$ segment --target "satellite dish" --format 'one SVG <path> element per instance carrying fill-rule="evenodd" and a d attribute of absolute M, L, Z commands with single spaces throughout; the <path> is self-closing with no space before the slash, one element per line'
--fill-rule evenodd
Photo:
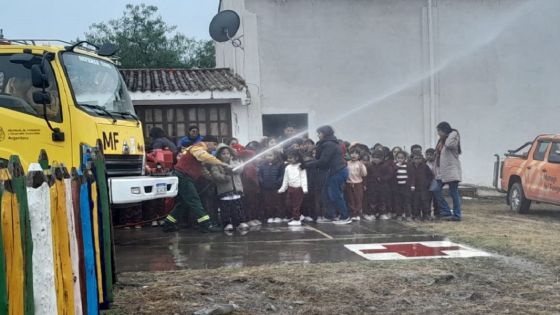
<path fill-rule="evenodd" d="M 240 18 L 238 14 L 234 11 L 230 10 L 224 10 L 215 15 L 210 24 L 209 31 L 210 35 L 212 39 L 218 42 L 225 42 L 230 40 L 234 37 L 238 30 L 240 26 Z"/>

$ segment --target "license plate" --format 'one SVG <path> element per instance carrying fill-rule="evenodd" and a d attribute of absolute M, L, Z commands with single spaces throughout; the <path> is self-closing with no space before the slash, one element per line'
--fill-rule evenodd
<path fill-rule="evenodd" d="M 163 183 L 159 183 L 157 184 L 156 185 L 156 194 L 165 194 L 167 191 L 167 184 Z"/>

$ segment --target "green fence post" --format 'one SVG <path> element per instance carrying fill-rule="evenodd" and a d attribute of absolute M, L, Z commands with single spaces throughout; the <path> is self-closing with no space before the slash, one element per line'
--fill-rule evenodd
<path fill-rule="evenodd" d="M 19 205 L 20 221 L 20 226 L 23 250 L 25 275 L 24 282 L 25 287 L 24 290 L 25 315 L 30 315 L 34 314 L 33 272 L 32 259 L 33 247 L 29 214 L 25 174 L 18 156 L 10 156 L 9 168 L 12 172 L 12 182 Z"/>
<path fill-rule="evenodd" d="M 0 222 L 0 314 L 8 314 L 8 302 L 7 281 L 6 266 L 4 250 L 2 231 L 2 226 Z M 0 180 L 0 213 L 1 215 L 2 202 L 1 202 L 4 189 L 4 182 Z M 5 169 L 0 171 L 7 172 L 7 170 Z"/>
<path fill-rule="evenodd" d="M 112 261 L 112 244 L 111 235 L 112 237 L 111 213 L 109 201 L 108 188 L 106 175 L 105 162 L 101 152 L 96 152 L 93 162 L 94 162 L 94 170 L 97 183 L 99 201 L 98 202 L 100 212 L 101 210 L 101 215 L 103 238 L 103 243 L 104 275 L 107 298 L 107 302 L 113 302 L 113 284 Z"/>

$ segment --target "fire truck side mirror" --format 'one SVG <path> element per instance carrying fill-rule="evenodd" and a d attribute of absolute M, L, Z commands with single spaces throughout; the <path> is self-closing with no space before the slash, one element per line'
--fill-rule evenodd
<path fill-rule="evenodd" d="M 37 59 L 33 54 L 27 53 L 23 53 L 21 54 L 13 54 L 10 58 L 10 62 L 13 63 L 21 65 L 31 65 L 33 62 L 38 63 L 36 62 L 41 62 L 41 58 Z"/>
<path fill-rule="evenodd" d="M 114 55 L 115 55 L 119 48 L 117 45 L 110 43 L 105 43 L 97 50 L 97 54 L 101 56 L 110 57 Z"/>
<path fill-rule="evenodd" d="M 17 54 L 13 54 L 10 58 L 10 62 L 16 64 L 22 64 L 29 63 L 33 60 L 34 56 L 33 54 L 27 53 L 19 53 Z"/>
<path fill-rule="evenodd" d="M 43 91 L 36 91 L 32 93 L 33 97 L 33 101 L 37 104 L 50 104 L 51 102 L 51 96 L 49 92 Z"/>
<path fill-rule="evenodd" d="M 16 64 L 20 64 L 28 69 L 33 66 L 31 65 L 37 64 L 41 62 L 41 58 L 32 54 L 29 52 L 25 52 L 23 53 L 13 54 L 10 58 L 10 62 Z"/>
<path fill-rule="evenodd" d="M 37 88 L 47 88 L 49 87 L 49 83 L 47 77 L 42 68 L 40 64 L 36 64 L 31 66 L 31 71 L 32 85 Z"/>

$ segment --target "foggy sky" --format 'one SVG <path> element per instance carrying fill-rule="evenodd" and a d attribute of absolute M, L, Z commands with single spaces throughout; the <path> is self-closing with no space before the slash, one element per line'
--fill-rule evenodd
<path fill-rule="evenodd" d="M 84 34 L 92 23 L 103 22 L 122 16 L 126 3 L 137 4 L 144 3 L 148 5 L 154 5 L 160 8 L 158 12 L 168 24 L 177 26 L 177 30 L 189 37 L 193 37 L 197 39 L 209 39 L 208 28 L 211 19 L 217 12 L 219 0 L 154 0 L 150 1 L 114 0 L 96 0 L 92 1 L 76 0 L 59 0 L 53 1 L 30 0 L 26 1 L 9 1 L 0 6 L 0 27 L 3 31 L 5 38 L 19 38 L 60 39 L 68 41 L 72 41 L 79 37 L 83 39 Z"/>

